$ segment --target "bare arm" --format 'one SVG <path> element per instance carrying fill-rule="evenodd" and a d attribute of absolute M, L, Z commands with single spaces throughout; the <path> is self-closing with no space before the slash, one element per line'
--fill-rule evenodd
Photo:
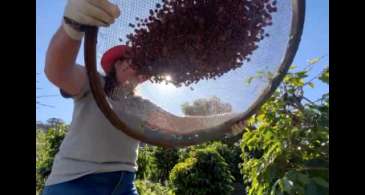
<path fill-rule="evenodd" d="M 83 34 L 70 26 L 63 23 L 54 35 L 49 45 L 46 57 L 45 74 L 50 81 L 58 87 L 62 89 L 70 95 L 77 96 L 81 91 L 86 83 L 87 77 L 85 69 L 81 66 L 75 65 L 75 61 L 80 48 L 81 41 Z M 117 5 L 111 3 L 107 0 L 68 0 L 67 4 L 64 11 L 64 16 L 76 23 L 93 26 L 109 26 L 120 15 L 120 11 Z"/>
<path fill-rule="evenodd" d="M 46 63 L 44 71 L 47 77 L 52 83 L 66 92 L 71 95 L 75 96 L 79 94 L 87 79 L 86 71 L 83 67 L 75 64 L 76 58 L 80 47 L 81 41 L 70 38 L 66 33 L 63 27 L 61 26 L 54 35 L 49 45 L 46 56 Z"/>

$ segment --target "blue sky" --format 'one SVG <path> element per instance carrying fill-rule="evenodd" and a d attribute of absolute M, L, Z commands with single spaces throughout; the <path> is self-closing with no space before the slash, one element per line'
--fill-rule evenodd
<path fill-rule="evenodd" d="M 61 22 L 64 7 L 67 0 L 48 1 L 50 0 L 36 0 L 36 72 L 40 74 L 37 75 L 37 96 L 56 95 L 56 96 L 36 98 L 42 103 L 53 107 L 41 106 L 37 106 L 36 113 L 36 120 L 45 121 L 49 118 L 54 117 L 60 118 L 69 123 L 72 118 L 72 110 L 73 104 L 72 100 L 63 98 L 59 96 L 58 89 L 51 84 L 46 78 L 43 72 L 46 50 L 53 34 L 57 29 Z M 306 65 L 309 59 L 320 56 L 326 56 L 313 68 L 312 75 L 318 74 L 321 69 L 328 64 L 329 46 L 329 0 L 307 0 L 306 14 L 304 30 L 301 43 L 293 64 L 298 65 L 300 67 Z M 166 87 L 159 91 L 155 88 L 143 88 L 142 90 L 151 100 L 160 101 L 162 105 L 174 112 L 178 113 L 178 106 L 172 106 L 177 97 L 181 97 L 178 101 L 183 101 L 183 91 L 181 90 L 171 92 L 172 88 Z M 316 99 L 323 91 L 329 90 L 325 85 L 318 84 L 315 90 L 309 90 L 305 93 L 312 99 Z M 83 64 L 83 56 L 81 53 L 77 59 L 78 63 Z M 220 96 L 224 99 L 226 95 L 227 99 L 233 95 L 226 94 Z M 193 91 L 189 94 L 196 94 L 198 90 Z M 234 103 L 235 100 L 228 99 Z M 230 80 L 231 83 L 235 81 Z"/>

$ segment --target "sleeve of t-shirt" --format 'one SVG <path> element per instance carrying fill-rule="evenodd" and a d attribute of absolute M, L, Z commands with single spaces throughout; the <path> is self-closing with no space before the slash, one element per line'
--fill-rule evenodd
<path fill-rule="evenodd" d="M 90 94 L 91 94 L 90 86 L 89 81 L 89 80 L 87 80 L 81 90 L 79 94 L 75 96 L 69 94 L 65 91 L 62 89 L 60 89 L 60 93 L 62 97 L 67 98 L 71 98 L 75 100 L 79 100 L 85 97 Z M 105 83 L 103 76 L 99 74 L 99 78 L 102 85 L 103 87 Z M 88 77 L 86 78 L 88 79 Z"/>

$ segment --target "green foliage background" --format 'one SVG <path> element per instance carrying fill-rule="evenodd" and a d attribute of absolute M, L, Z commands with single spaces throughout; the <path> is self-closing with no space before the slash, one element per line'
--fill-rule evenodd
<path fill-rule="evenodd" d="M 266 103 L 261 108 L 258 113 L 250 118 L 247 122 L 247 126 L 243 135 L 241 144 L 243 164 L 241 164 L 241 170 L 244 177 L 244 183 L 247 187 L 247 193 L 250 195 L 257 195 L 268 194 L 272 195 L 293 194 L 323 195 L 328 194 L 329 171 L 328 173 L 329 162 L 329 94 L 325 92 L 319 100 L 312 101 L 305 97 L 304 91 L 304 87 L 309 86 L 311 89 L 315 87 L 313 81 L 317 80 L 325 84 L 329 84 L 329 70 L 327 66 L 319 76 L 306 81 L 310 68 L 304 70 L 291 73 L 286 76 L 282 85 Z"/>

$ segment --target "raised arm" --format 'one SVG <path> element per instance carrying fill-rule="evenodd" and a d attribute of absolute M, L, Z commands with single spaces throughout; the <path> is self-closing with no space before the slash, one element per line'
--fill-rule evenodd
<path fill-rule="evenodd" d="M 78 54 L 82 38 L 84 34 L 73 26 L 63 22 L 52 38 L 47 51 L 46 58 L 46 64 L 44 70 L 47 77 L 52 83 L 72 96 L 77 96 L 85 84 L 87 79 L 86 70 L 81 66 L 75 64 L 76 58 Z M 82 24 L 96 26 L 107 26 L 114 22 L 115 18 L 119 17 L 120 13 L 119 8 L 115 5 L 110 3 L 106 0 L 69 0 L 65 8 L 64 16 L 72 20 L 77 23 Z"/>
<path fill-rule="evenodd" d="M 65 31 L 62 25 L 57 31 L 53 37 L 49 45 L 46 57 L 46 63 L 44 71 L 47 77 L 53 84 L 62 89 L 69 94 L 76 96 L 80 92 L 86 81 L 86 73 L 83 67 L 78 65 L 75 65 L 75 61 L 79 50 L 81 41 L 72 39 Z"/>

